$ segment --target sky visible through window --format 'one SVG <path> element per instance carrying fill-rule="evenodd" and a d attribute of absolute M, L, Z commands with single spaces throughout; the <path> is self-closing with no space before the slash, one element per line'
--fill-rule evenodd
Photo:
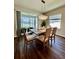
<path fill-rule="evenodd" d="M 22 15 L 21 20 L 21 26 L 22 28 L 26 28 L 31 27 L 36 28 L 36 17 L 34 16 L 28 16 Z"/>
<path fill-rule="evenodd" d="M 61 21 L 61 14 L 57 14 L 55 15 L 49 16 L 49 25 L 52 27 L 56 27 L 60 29 Z"/>

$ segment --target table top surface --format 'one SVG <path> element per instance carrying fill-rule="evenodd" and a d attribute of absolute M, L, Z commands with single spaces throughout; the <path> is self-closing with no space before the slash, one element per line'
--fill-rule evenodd
<path fill-rule="evenodd" d="M 26 31 L 26 36 L 28 40 L 31 40 L 37 36 L 42 33 L 45 33 L 46 31 L 46 29 L 31 29 L 31 31 L 27 32 Z M 14 38 L 18 36 L 16 35 L 15 35 Z M 34 33 L 31 33 L 32 32 Z M 30 34 L 29 35 L 29 33 L 30 33 Z"/>

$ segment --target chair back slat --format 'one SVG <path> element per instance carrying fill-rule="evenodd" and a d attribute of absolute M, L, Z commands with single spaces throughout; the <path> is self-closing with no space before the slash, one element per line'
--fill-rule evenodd
<path fill-rule="evenodd" d="M 54 34 L 55 35 L 57 30 L 56 26 L 54 29 L 53 27 L 52 36 Z"/>
<path fill-rule="evenodd" d="M 51 31 L 51 28 L 47 28 L 46 31 L 44 41 L 48 41 Z"/>

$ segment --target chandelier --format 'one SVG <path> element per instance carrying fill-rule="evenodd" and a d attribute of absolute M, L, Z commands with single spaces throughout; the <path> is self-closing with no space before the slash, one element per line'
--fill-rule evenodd
<path fill-rule="evenodd" d="M 39 16 L 40 21 L 41 20 L 45 20 L 49 17 L 43 13 Z M 43 3 L 42 9 L 43 7 L 43 12 L 45 9 L 45 1 L 43 0 L 40 1 Z"/>

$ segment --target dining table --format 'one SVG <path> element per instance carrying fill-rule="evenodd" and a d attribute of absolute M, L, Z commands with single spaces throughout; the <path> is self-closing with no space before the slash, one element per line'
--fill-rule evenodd
<path fill-rule="evenodd" d="M 46 29 L 31 29 L 30 31 L 35 34 L 38 35 L 44 34 L 46 31 Z"/>
<path fill-rule="evenodd" d="M 26 36 L 28 40 L 34 40 L 37 36 L 44 35 L 46 31 L 46 29 L 30 29 L 29 33 L 27 30 L 26 32 Z"/>

